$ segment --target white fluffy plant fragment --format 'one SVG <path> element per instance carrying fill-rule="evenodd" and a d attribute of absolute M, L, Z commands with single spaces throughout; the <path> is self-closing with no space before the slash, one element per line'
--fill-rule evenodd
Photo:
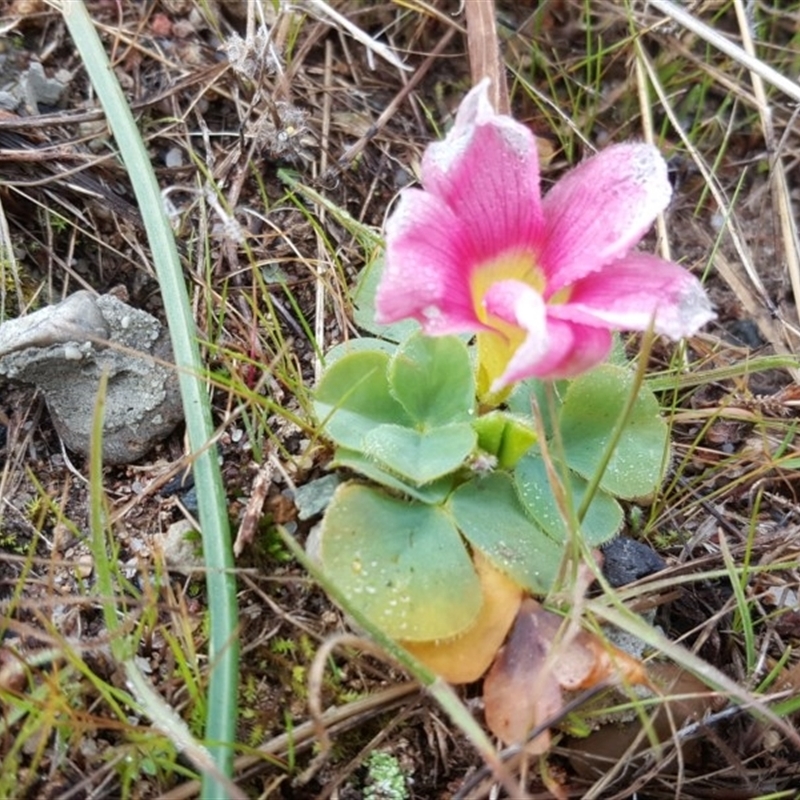
<path fill-rule="evenodd" d="M 247 138 L 254 139 L 258 149 L 266 149 L 273 158 L 292 159 L 301 154 L 303 135 L 307 130 L 308 112 L 285 100 L 273 100 L 271 96 L 255 104 L 253 117 L 246 122 L 245 131 Z M 256 101 L 259 95 L 263 76 L 282 75 L 283 67 L 281 48 L 273 36 L 273 29 L 265 23 L 244 38 L 234 32 L 220 47 L 227 57 L 234 71 L 240 76 L 256 85 Z"/>
<path fill-rule="evenodd" d="M 244 39 L 235 32 L 218 48 L 225 53 L 232 67 L 237 74 L 250 80 L 256 80 L 260 74 L 264 73 L 270 75 L 282 72 L 282 54 L 273 39 L 271 29 L 266 25 L 262 25 Z"/>

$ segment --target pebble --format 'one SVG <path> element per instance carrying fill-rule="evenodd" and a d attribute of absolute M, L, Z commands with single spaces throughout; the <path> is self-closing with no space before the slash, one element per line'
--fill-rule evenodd
<path fill-rule="evenodd" d="M 77 558 L 74 570 L 75 574 L 78 578 L 85 579 L 90 577 L 94 568 L 93 558 L 91 554 L 83 554 Z"/>
<path fill-rule="evenodd" d="M 661 570 L 665 568 L 666 564 L 662 558 L 649 545 L 629 537 L 621 536 L 610 541 L 601 548 L 604 556 L 603 573 L 610 584 L 615 588 L 626 585 Z"/>

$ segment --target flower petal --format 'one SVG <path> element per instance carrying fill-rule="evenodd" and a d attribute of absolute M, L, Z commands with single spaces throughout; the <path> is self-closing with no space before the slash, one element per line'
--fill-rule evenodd
<path fill-rule="evenodd" d="M 490 316 L 496 317 L 513 326 L 522 328 L 532 333 L 539 333 L 542 339 L 542 354 L 547 350 L 546 335 L 546 308 L 542 296 L 527 283 L 517 280 L 500 280 L 491 285 L 483 299 L 483 305 Z"/>
<path fill-rule="evenodd" d="M 502 386 L 529 377 L 552 380 L 571 378 L 600 364 L 608 355 L 611 349 L 612 339 L 610 331 L 603 328 L 562 321 L 548 316 L 547 327 L 550 346 L 545 357 L 533 365 L 531 369 L 524 371 L 521 364 L 524 345 L 518 350 L 498 384 Z M 516 366 L 520 361 L 520 369 Z"/>
<path fill-rule="evenodd" d="M 562 306 L 552 306 L 552 313 L 563 319 L 568 317 L 574 321 L 585 321 L 587 314 L 614 329 L 646 330 L 654 317 L 654 330 L 674 340 L 693 334 L 703 325 L 715 317 L 709 300 L 700 282 L 686 270 L 677 265 L 647 254 L 634 253 L 580 280 L 572 287 L 568 302 Z"/>
<path fill-rule="evenodd" d="M 543 202 L 545 221 L 545 245 L 540 254 L 540 265 L 548 277 L 548 296 L 625 254 L 646 232 L 659 212 L 668 204 L 671 194 L 665 161 L 656 148 L 650 145 L 633 143 L 611 146 L 580 165 L 563 177 L 546 196 Z"/>
<path fill-rule="evenodd" d="M 513 281 L 505 281 L 492 288 L 487 295 L 487 311 L 510 322 L 509 309 L 513 308 L 513 318 L 517 325 L 525 331 L 525 338 L 514 352 L 503 374 L 491 387 L 491 392 L 498 392 L 511 383 L 531 377 L 556 379 L 572 377 L 600 363 L 607 355 L 611 346 L 611 334 L 606 328 L 552 318 L 540 295 L 524 283 Z"/>
<path fill-rule="evenodd" d="M 510 117 L 496 114 L 488 98 L 488 80 L 484 80 L 468 93 L 458 111 L 455 124 L 444 140 L 430 145 L 425 152 L 422 163 L 422 180 L 425 190 L 440 197 L 462 222 L 469 238 L 469 250 L 477 261 L 492 260 L 510 250 L 529 250 L 540 238 L 543 224 L 539 180 L 538 155 L 535 138 L 529 129 Z"/>
<path fill-rule="evenodd" d="M 418 189 L 407 189 L 402 192 L 397 206 L 386 225 L 386 251 L 384 269 L 376 295 L 376 321 L 385 324 L 412 317 L 422 324 L 426 332 L 433 335 L 476 331 L 484 327 L 475 314 L 470 288 L 468 271 L 470 259 L 463 246 L 465 239 L 462 223 L 439 198 Z"/>
<path fill-rule="evenodd" d="M 522 358 L 525 364 L 535 363 L 545 356 L 548 346 L 545 305 L 540 293 L 524 282 L 512 279 L 494 282 L 481 300 L 486 313 L 484 317 L 491 328 L 490 332 L 477 334 L 479 393 L 495 392 L 499 377 L 503 375 L 509 364 L 516 356 L 521 346 L 526 348 Z"/>

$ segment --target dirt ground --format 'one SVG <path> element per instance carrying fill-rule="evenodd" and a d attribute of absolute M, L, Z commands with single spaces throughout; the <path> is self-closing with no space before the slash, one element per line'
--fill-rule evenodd
<path fill-rule="evenodd" d="M 446 129 L 471 80 L 462 10 L 455 0 L 372 2 L 330 0 L 330 6 L 368 37 L 390 46 L 410 69 L 401 71 L 313 2 L 252 4 L 241 0 L 86 0 L 147 145 L 171 212 L 210 382 L 221 463 L 234 533 L 247 521 L 254 536 L 237 561 L 242 655 L 236 781 L 248 797 L 433 798 L 504 796 L 488 780 L 465 793 L 465 783 L 485 766 L 467 739 L 399 667 L 350 646 L 334 651 L 320 690 L 334 749 L 321 756 L 308 710 L 308 671 L 322 641 L 349 628 L 341 614 L 286 551 L 274 527 L 283 524 L 303 542 L 315 519 L 299 520 L 291 489 L 323 476 L 332 452 L 316 435 L 309 400 L 322 351 L 357 332 L 348 291 L 377 250 L 347 220 L 379 233 L 398 190 L 414 181 L 424 147 Z M 665 220 L 672 257 L 705 278 L 719 318 L 687 345 L 683 387 L 662 397 L 672 419 L 674 468 L 660 495 L 642 510 L 631 509 L 625 533 L 651 545 L 667 566 L 631 594 L 669 636 L 772 705 L 792 727 L 800 678 L 794 653 L 800 634 L 795 371 L 758 358 L 795 353 L 799 327 L 774 171 L 777 151 L 790 210 L 798 193 L 796 113 L 790 99 L 770 89 L 771 128 L 765 128 L 748 71 L 643 3 L 530 1 L 496 4 L 514 114 L 541 137 L 545 185 L 605 143 L 641 138 L 648 125 L 670 161 L 676 195 Z M 125 680 L 110 652 L 89 545 L 88 461 L 63 447 L 37 388 L 0 379 L 0 700 L 0 796 L 34 798 L 192 797 L 200 792 L 191 767 L 143 715 L 124 705 Z M 39 0 L 0 2 L 0 315 L 18 317 L 82 289 L 114 294 L 164 321 L 164 308 L 139 210 L 93 91 L 58 10 Z M 181 425 L 136 463 L 104 468 L 104 487 L 139 665 L 199 738 L 205 714 L 207 616 L 202 572 L 166 570 L 163 553 L 168 530 L 197 512 Z M 648 756 L 626 758 L 625 726 L 609 725 L 610 763 L 631 762 L 606 783 L 576 762 L 576 722 L 564 725 L 547 760 L 509 761 L 533 797 L 704 798 L 798 797 L 800 753 L 783 734 L 697 684 L 689 685 L 710 721 Z M 760 56 L 782 73 L 795 77 L 800 5 L 755 3 Z M 739 42 L 735 2 L 691 4 L 698 19 Z M 668 93 L 642 110 L 636 61 L 640 46 Z M 407 794 L 379 786 L 366 758 L 375 751 L 393 755 Z M 652 355 L 652 374 L 667 368 L 676 350 L 660 342 Z M 480 685 L 459 687 L 464 703 L 481 718 Z"/>

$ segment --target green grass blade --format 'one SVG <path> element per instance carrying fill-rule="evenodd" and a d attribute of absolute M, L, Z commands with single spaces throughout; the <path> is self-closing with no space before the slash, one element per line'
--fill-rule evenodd
<path fill-rule="evenodd" d="M 206 565 L 210 618 L 210 675 L 206 735 L 214 761 L 223 776 L 231 776 L 237 719 L 238 663 L 236 590 L 226 500 L 214 447 L 208 447 L 214 432 L 197 341 L 194 335 L 195 326 L 174 237 L 163 209 L 161 194 L 147 153 L 127 102 L 115 77 L 91 19 L 82 0 L 70 0 L 60 6 L 64 19 L 103 107 L 123 161 L 128 171 L 144 222 L 164 302 L 179 379 L 190 447 L 194 455 L 194 475 L 199 503 L 199 514 Z M 224 797 L 226 793 L 220 783 L 210 778 L 204 782 L 203 796 Z"/>

